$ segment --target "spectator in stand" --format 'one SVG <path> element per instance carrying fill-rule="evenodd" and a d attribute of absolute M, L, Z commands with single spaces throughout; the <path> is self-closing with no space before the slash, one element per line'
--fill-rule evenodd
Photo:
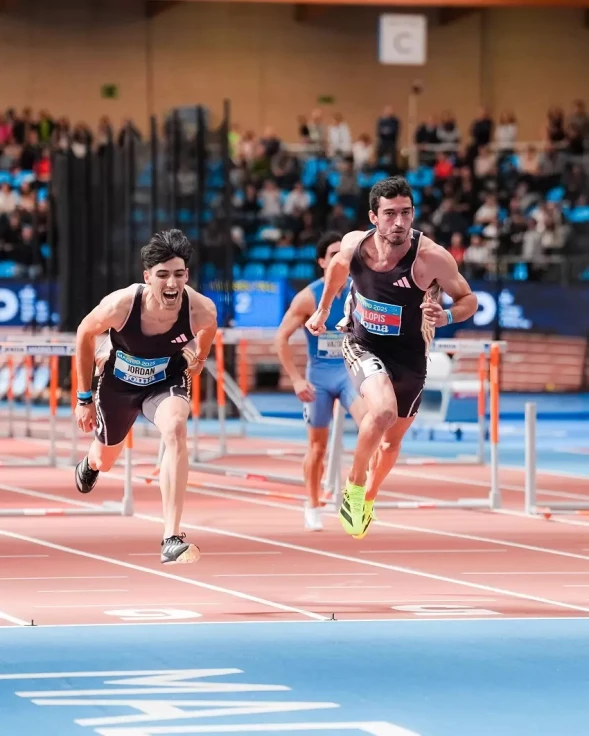
<path fill-rule="evenodd" d="M 9 140 L 12 136 L 12 125 L 9 121 L 7 116 L 0 114 L 0 147 L 3 147 Z"/>
<path fill-rule="evenodd" d="M 435 159 L 435 151 L 426 150 L 428 146 L 432 146 L 439 145 L 440 141 L 438 135 L 439 125 L 435 116 L 432 115 L 427 118 L 426 122 L 419 125 L 416 130 L 415 135 L 415 140 L 419 153 L 419 162 L 425 164 L 431 164 Z"/>
<path fill-rule="evenodd" d="M 36 127 L 39 139 L 39 144 L 42 146 L 47 146 L 51 141 L 55 125 L 51 116 L 47 110 L 42 110 L 39 114 L 39 120 Z"/>
<path fill-rule="evenodd" d="M 478 210 L 476 211 L 474 219 L 475 223 L 479 225 L 487 225 L 496 221 L 499 214 L 499 210 L 496 193 L 487 193 L 484 198 L 484 202 Z"/>
<path fill-rule="evenodd" d="M 454 116 L 451 111 L 446 110 L 442 112 L 440 119 L 440 123 L 437 129 L 437 136 L 438 142 L 444 146 L 446 151 L 449 152 L 456 151 L 460 142 L 460 133 Z"/>
<path fill-rule="evenodd" d="M 495 142 L 497 150 L 501 154 L 512 153 L 515 149 L 518 130 L 517 121 L 513 112 L 505 111 L 500 114 L 498 123 L 495 129 Z"/>
<path fill-rule="evenodd" d="M 315 226 L 312 212 L 307 211 L 302 214 L 301 221 L 301 228 L 298 233 L 297 240 L 300 245 L 314 245 L 318 242 L 320 235 L 319 231 Z"/>
<path fill-rule="evenodd" d="M 270 126 L 266 126 L 264 133 L 259 142 L 263 149 L 264 155 L 267 159 L 271 160 L 281 149 L 281 140 L 276 134 L 275 130 Z"/>
<path fill-rule="evenodd" d="M 328 128 L 328 143 L 327 150 L 329 158 L 344 158 L 352 154 L 352 138 L 349 126 L 340 113 L 334 113 L 332 124 Z"/>
<path fill-rule="evenodd" d="M 449 179 L 453 176 L 454 170 L 453 162 L 448 154 L 444 152 L 438 152 L 436 156 L 436 163 L 434 167 L 434 174 L 436 182 L 439 184 Z"/>
<path fill-rule="evenodd" d="M 320 109 L 314 109 L 311 114 L 309 123 L 308 124 L 308 128 L 310 141 L 319 151 L 323 151 L 325 149 L 327 136 L 325 125 L 323 121 L 323 115 Z"/>
<path fill-rule="evenodd" d="M 482 147 L 487 147 L 493 139 L 493 132 L 494 124 L 489 110 L 484 106 L 479 109 L 477 116 L 473 122 L 470 130 L 474 148 L 478 150 Z"/>
<path fill-rule="evenodd" d="M 282 214 L 281 195 L 276 183 L 270 179 L 266 179 L 259 193 L 260 204 L 261 202 L 260 216 L 267 221 L 275 222 Z"/>
<path fill-rule="evenodd" d="M 364 171 L 375 165 L 375 155 L 374 146 L 370 136 L 366 133 L 362 133 L 352 146 L 352 153 L 355 171 Z"/>
<path fill-rule="evenodd" d="M 310 195 L 305 191 L 301 182 L 297 182 L 288 194 L 285 199 L 283 207 L 284 214 L 293 218 L 300 218 L 304 212 L 308 210 L 311 204 Z"/>
<path fill-rule="evenodd" d="M 464 256 L 465 250 L 463 233 L 459 232 L 454 232 L 451 236 L 449 251 L 454 258 L 461 272 L 463 271 Z"/>
<path fill-rule="evenodd" d="M 580 100 L 575 100 L 573 103 L 573 111 L 568 120 L 568 126 L 573 126 L 579 130 L 583 139 L 585 140 L 589 139 L 589 117 L 587 113 L 584 101 Z"/>
<path fill-rule="evenodd" d="M 9 183 L 5 182 L 0 187 L 0 215 L 7 215 L 15 211 L 19 204 L 19 195 L 14 191 Z"/>
<path fill-rule="evenodd" d="M 19 161 L 20 168 L 26 171 L 30 171 L 33 170 L 36 162 L 40 157 L 41 151 L 38 132 L 35 128 L 31 128 L 28 133 L 26 142 L 21 151 L 20 162 Z"/>
<path fill-rule="evenodd" d="M 478 148 L 478 153 L 475 158 L 474 163 L 474 172 L 476 179 L 480 180 L 483 187 L 497 176 L 497 156 L 492 151 L 488 145 L 483 145 Z"/>
<path fill-rule="evenodd" d="M 331 213 L 328 218 L 326 229 L 341 232 L 349 232 L 352 228 L 353 223 L 350 220 L 346 214 L 342 205 L 337 203 L 333 208 Z"/>
<path fill-rule="evenodd" d="M 392 106 L 386 105 L 381 116 L 377 122 L 377 154 L 379 161 L 383 160 L 385 166 L 388 166 L 391 173 L 396 170 L 397 162 L 397 153 L 400 130 L 400 124 Z"/>
<path fill-rule="evenodd" d="M 564 142 L 566 138 L 564 119 L 564 114 L 562 109 L 556 106 L 552 106 L 548 111 L 547 116 L 547 123 L 544 137 L 554 144 L 560 144 Z"/>
<path fill-rule="evenodd" d="M 479 235 L 472 235 L 470 241 L 470 245 L 465 251 L 463 260 L 465 277 L 469 280 L 476 279 L 483 279 L 485 276 L 491 264 L 492 256 L 492 251 L 490 245 L 485 243 Z"/>

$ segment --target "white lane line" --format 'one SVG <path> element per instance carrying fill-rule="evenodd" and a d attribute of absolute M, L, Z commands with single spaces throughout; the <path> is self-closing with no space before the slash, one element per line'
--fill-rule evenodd
<path fill-rule="evenodd" d="M 372 576 L 378 575 L 378 573 L 368 573 L 364 572 L 360 573 L 356 572 L 344 573 L 314 573 L 311 572 L 307 573 L 251 573 L 239 574 L 237 573 L 217 574 L 212 577 L 232 577 L 255 578 L 259 578 L 276 577 L 280 578 L 287 577 L 302 577 L 306 578 L 311 577 L 327 577 L 331 578 L 336 577 Z"/>
<path fill-rule="evenodd" d="M 67 593 L 65 594 L 81 593 L 79 594 L 96 593 L 125 592 L 125 593 L 129 592 L 129 589 L 53 589 L 49 590 L 40 590 L 36 592 L 46 594 L 53 594 L 57 593 L 62 594 Z"/>
<path fill-rule="evenodd" d="M 18 577 L 0 577 L 0 580 L 11 581 L 24 581 L 33 580 L 37 581 L 42 580 L 83 580 L 106 579 L 126 579 L 129 577 L 125 575 L 126 576 L 54 576 L 32 577 L 26 577 L 22 576 Z"/>
<path fill-rule="evenodd" d="M 474 553 L 495 554 L 506 553 L 508 550 L 488 549 L 482 549 L 479 548 L 475 549 L 392 549 L 376 550 L 372 549 L 368 550 L 359 550 L 359 554 L 364 554 L 368 555 L 375 554 L 430 554 L 434 555 L 443 554 L 470 554 Z"/>
<path fill-rule="evenodd" d="M 4 611 L 0 611 L 0 619 L 6 620 L 10 623 L 15 624 L 19 626 L 30 626 L 30 621 L 25 621 L 16 617 L 12 616 Z"/>
<path fill-rule="evenodd" d="M 404 574 L 486 591 L 522 600 L 531 601 L 561 608 L 589 613 L 589 608 L 554 600 L 489 586 L 482 584 L 374 561 L 311 548 L 211 527 L 204 527 L 184 522 L 183 526 L 199 531 L 302 552 L 318 556 L 374 567 Z M 516 543 L 448 532 L 442 532 L 419 528 L 392 524 L 379 521 L 375 524 L 387 527 L 451 537 L 467 539 L 480 543 L 489 543 L 502 546 L 519 548 L 555 555 L 589 560 L 589 557 Z M 279 507 L 300 513 L 299 509 L 290 505 L 245 498 L 243 494 L 238 495 L 225 492 L 221 493 L 187 487 L 188 491 L 216 497 L 231 498 L 244 503 L 253 503 L 257 505 Z M 104 558 L 74 549 L 73 553 L 134 568 L 132 564 L 109 558 Z M 134 518 L 161 524 L 163 518 L 136 513 Z M 28 541 L 35 541 L 31 538 L 0 530 L 0 534 L 9 535 Z M 202 586 L 206 584 L 178 577 L 178 580 Z M 159 575 L 166 574 L 146 568 L 138 568 L 144 571 Z M 50 547 L 59 548 L 59 546 L 39 540 L 35 540 L 39 543 Z M 303 615 L 318 618 L 317 614 L 304 611 Z M 123 477 L 111 472 L 110 477 Z M 233 591 L 233 595 L 246 596 Z"/>
<path fill-rule="evenodd" d="M 405 470 L 398 467 L 392 472 L 396 475 L 421 479 L 437 480 L 448 483 L 472 486 L 476 487 L 489 488 L 489 481 L 482 481 L 456 477 L 437 472 L 435 474 L 422 471 Z M 589 496 L 584 495 L 573 491 L 565 491 L 537 488 L 537 496 L 543 495 L 557 497 L 565 499 L 589 499 Z M 513 485 L 500 482 L 500 490 L 512 491 L 522 493 L 526 492 L 524 485 Z M 397 494 L 393 491 L 381 491 L 380 493 L 387 495 L 405 495 L 409 498 L 409 494 Z M 517 470 L 523 474 L 524 470 L 521 468 L 512 468 L 510 469 Z M 559 474 L 551 474 L 558 478 Z M 431 500 L 431 497 L 422 497 Z"/>
<path fill-rule="evenodd" d="M 342 590 L 346 591 L 351 589 L 354 590 L 367 590 L 386 589 L 390 589 L 394 586 L 387 585 L 381 586 L 374 586 L 352 585 L 344 584 L 346 585 L 320 586 L 306 586 L 306 590 L 329 590 L 333 591 Z"/>
<path fill-rule="evenodd" d="M 476 576 L 483 575 L 481 576 L 488 575 L 494 576 L 499 575 L 516 575 L 533 576 L 538 575 L 542 576 L 553 575 L 589 575 L 589 571 L 576 571 L 578 572 L 564 571 L 561 572 L 557 571 L 533 571 L 523 572 L 509 571 L 507 572 L 463 572 L 462 575 Z"/>
<path fill-rule="evenodd" d="M 247 556 L 275 556 L 284 554 L 278 551 L 263 551 L 259 552 L 246 551 L 242 552 L 201 552 L 201 556 L 240 556 L 238 557 Z M 161 553 L 146 552 L 142 553 L 129 553 L 129 556 L 148 557 L 159 557 Z"/>
<path fill-rule="evenodd" d="M 166 608 L 170 606 L 184 606 L 189 608 L 194 607 L 195 603 L 194 600 L 178 603 L 163 602 L 155 603 L 134 603 L 124 602 L 124 606 L 130 609 L 149 608 Z M 117 609 L 123 605 L 119 602 L 111 604 L 80 604 L 76 603 L 76 609 L 81 608 L 86 608 Z M 51 605 L 34 605 L 30 608 L 41 609 L 71 609 L 72 605 L 57 604 Z M 222 602 L 206 602 L 198 601 L 197 608 L 203 606 L 222 606 Z"/>
<path fill-rule="evenodd" d="M 0 535 L 74 555 L 107 563 L 144 573 L 224 594 L 271 608 L 297 614 L 318 620 L 327 620 L 325 616 L 308 611 L 230 589 L 164 572 L 144 567 L 120 560 L 53 543 L 33 537 L 4 530 L 0 530 Z M 161 518 L 158 523 L 162 523 Z"/>
<path fill-rule="evenodd" d="M 480 590 L 522 600 L 531 601 L 563 609 L 582 611 L 589 614 L 589 607 L 584 607 L 560 601 L 513 591 L 436 574 L 399 566 L 387 564 L 369 560 L 288 543 L 211 527 L 203 527 L 184 522 L 182 526 L 207 533 L 230 537 L 243 540 L 275 546 L 346 562 L 374 567 L 406 575 L 453 584 Z M 136 513 L 134 517 L 162 524 L 161 518 Z"/>

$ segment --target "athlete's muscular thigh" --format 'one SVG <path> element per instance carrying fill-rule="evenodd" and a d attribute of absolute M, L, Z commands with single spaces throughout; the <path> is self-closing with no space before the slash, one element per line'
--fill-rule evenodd
<path fill-rule="evenodd" d="M 367 412 L 385 428 L 391 427 L 397 419 L 398 415 L 397 399 L 393 385 L 390 378 L 387 373 L 378 372 L 364 380 L 362 384 L 362 395 Z"/>

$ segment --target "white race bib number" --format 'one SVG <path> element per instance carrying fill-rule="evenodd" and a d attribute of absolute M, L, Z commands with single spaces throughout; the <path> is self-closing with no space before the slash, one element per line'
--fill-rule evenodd
<path fill-rule="evenodd" d="M 322 359 L 342 359 L 342 348 L 344 335 L 334 332 L 326 332 L 318 337 L 318 357 Z"/>
<path fill-rule="evenodd" d="M 167 376 L 166 371 L 170 357 L 150 359 L 133 357 L 121 351 L 116 351 L 116 355 L 114 367 L 114 376 L 119 379 L 134 386 L 147 386 L 165 380 Z"/>

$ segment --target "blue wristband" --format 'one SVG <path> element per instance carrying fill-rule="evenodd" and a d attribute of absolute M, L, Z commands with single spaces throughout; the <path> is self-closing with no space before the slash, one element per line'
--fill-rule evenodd
<path fill-rule="evenodd" d="M 77 399 L 82 400 L 87 400 L 92 398 L 92 391 L 77 391 Z"/>
<path fill-rule="evenodd" d="M 445 309 L 447 310 L 444 310 L 447 316 L 447 324 L 449 325 L 453 323 L 453 317 L 452 313 L 450 309 Z"/>

